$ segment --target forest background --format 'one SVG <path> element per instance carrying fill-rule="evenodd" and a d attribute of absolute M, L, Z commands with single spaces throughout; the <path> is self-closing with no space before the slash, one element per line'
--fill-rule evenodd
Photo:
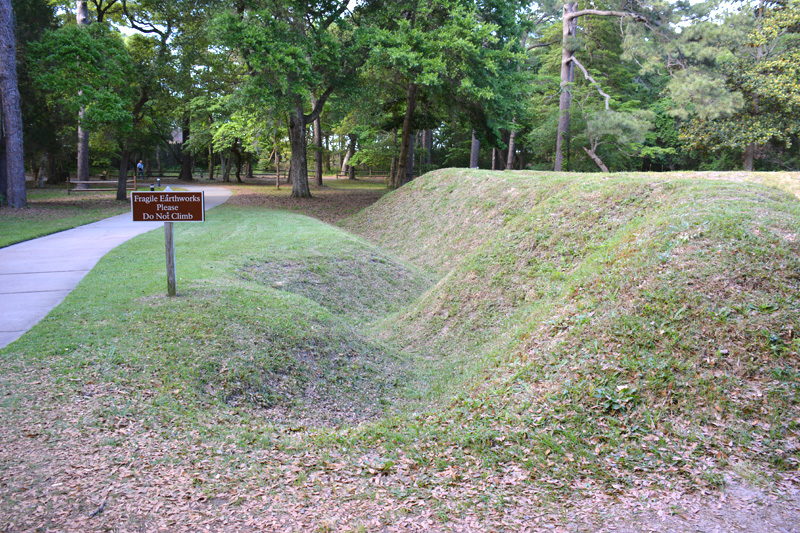
<path fill-rule="evenodd" d="M 26 204 L 13 142 L 21 136 L 24 168 L 37 184 L 116 172 L 120 184 L 118 199 L 125 199 L 125 181 L 134 161 L 144 160 L 148 175 L 179 167 L 179 178 L 245 179 L 260 171 L 288 170 L 294 197 L 311 196 L 309 182 L 321 185 L 323 173 L 343 173 L 355 179 L 357 167 L 387 173 L 390 186 L 397 187 L 429 170 L 444 166 L 585 171 L 754 170 L 796 170 L 800 165 L 800 3 L 794 0 L 731 2 L 531 2 L 523 0 L 401 0 L 397 1 L 193 0 L 0 0 L 4 12 L 14 8 L 3 50 L 15 48 L 16 66 L 3 53 L 3 134 L 0 190 L 13 208 Z M 22 135 L 16 130 L 10 93 L 13 66 L 20 92 Z"/>

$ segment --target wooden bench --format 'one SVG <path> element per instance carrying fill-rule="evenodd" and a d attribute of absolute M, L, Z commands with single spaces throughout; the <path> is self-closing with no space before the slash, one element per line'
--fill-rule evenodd
<path fill-rule="evenodd" d="M 68 183 L 76 185 L 76 188 L 67 189 L 68 194 L 71 192 L 84 192 L 107 191 L 117 191 L 117 180 L 96 180 L 98 179 L 82 180 L 70 179 Z M 137 180 L 135 176 L 133 177 L 135 178 L 127 180 L 126 189 L 129 190 L 136 190 L 137 186 Z M 106 187 L 93 187 L 93 185 L 106 185 Z M 86 185 L 86 188 L 79 188 L 80 185 Z"/>
<path fill-rule="evenodd" d="M 389 171 L 377 170 L 367 169 L 369 170 L 356 170 L 355 175 L 355 179 L 362 178 L 372 178 L 387 179 L 388 177 Z M 349 179 L 349 173 L 336 172 L 336 177 L 337 181 L 340 178 Z"/>

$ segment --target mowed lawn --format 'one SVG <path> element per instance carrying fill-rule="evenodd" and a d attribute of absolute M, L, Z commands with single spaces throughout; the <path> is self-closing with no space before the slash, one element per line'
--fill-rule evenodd
<path fill-rule="evenodd" d="M 34 189 L 28 191 L 28 207 L 23 209 L 0 208 L 0 247 L 61 231 L 123 213 L 130 210 L 129 203 L 116 201 L 113 192 L 81 193 L 69 194 L 62 188 Z"/>

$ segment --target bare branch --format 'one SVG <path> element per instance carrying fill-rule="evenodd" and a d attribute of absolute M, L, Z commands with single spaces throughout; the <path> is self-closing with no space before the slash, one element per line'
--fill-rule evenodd
<path fill-rule="evenodd" d="M 142 33 L 153 33 L 160 36 L 163 48 L 172 31 L 171 21 L 168 21 L 166 29 L 159 28 L 152 23 L 139 21 L 132 15 L 128 9 L 127 0 L 122 0 L 122 9 L 124 14 L 128 21 L 130 27 Z"/>
<path fill-rule="evenodd" d="M 527 46 L 526 49 L 528 51 L 533 49 L 538 48 L 550 46 L 554 44 L 557 44 L 561 41 L 557 40 L 553 40 L 555 41 L 551 41 L 542 43 L 535 43 Z"/>
<path fill-rule="evenodd" d="M 589 157 L 595 162 L 602 172 L 609 172 L 608 168 L 594 150 L 596 149 L 596 145 L 591 150 L 585 147 L 582 147 Z"/>
<path fill-rule="evenodd" d="M 631 12 L 611 11 L 592 9 L 586 9 L 565 14 L 565 19 L 570 20 L 585 15 L 608 16 L 613 16 L 625 18 L 632 18 L 637 21 L 646 22 L 646 19 L 641 15 Z"/>
<path fill-rule="evenodd" d="M 585 78 L 592 83 L 600 94 L 604 97 L 605 101 L 605 110 L 608 111 L 611 96 L 603 91 L 599 83 L 590 75 L 585 67 L 573 56 L 571 59 L 572 62 L 580 68 L 583 73 Z"/>

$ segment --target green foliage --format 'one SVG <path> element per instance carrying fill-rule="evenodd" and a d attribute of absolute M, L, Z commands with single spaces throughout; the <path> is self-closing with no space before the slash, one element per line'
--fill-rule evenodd
<path fill-rule="evenodd" d="M 343 16 L 347 5 L 336 2 L 322 2 L 318 9 L 313 9 L 300 2 L 286 1 L 275 4 L 254 1 L 249 3 L 243 13 L 225 12 L 214 18 L 211 32 L 219 43 L 239 52 L 250 73 L 245 79 L 247 86 L 242 94 L 261 105 L 284 110 L 294 109 L 299 101 L 306 102 L 312 93 L 320 94 L 328 88 L 348 84 L 359 61 L 362 44 L 360 34 Z"/>
<path fill-rule="evenodd" d="M 28 45 L 41 37 L 42 33 L 55 27 L 55 15 L 53 9 L 46 0 L 14 0 L 12 3 L 16 20 L 18 80 L 20 92 L 23 96 L 21 101 L 24 126 L 24 148 L 27 157 L 33 160 L 39 157 L 43 150 L 58 151 L 57 135 L 60 116 L 46 105 L 44 92 L 36 86 L 31 77 Z"/>
<path fill-rule="evenodd" d="M 640 150 L 648 132 L 652 129 L 652 125 L 655 115 L 652 111 L 638 109 L 629 112 L 623 111 L 602 111 L 595 113 L 588 118 L 586 128 L 590 143 L 594 147 L 610 142 L 623 151 L 636 151 Z"/>
<path fill-rule="evenodd" d="M 112 162 L 123 149 L 143 154 L 166 153 L 171 131 L 182 129 L 189 138 L 179 153 L 203 161 L 210 153 L 252 162 L 288 151 L 287 114 L 310 116 L 312 100 L 323 99 L 322 130 L 332 144 L 318 155 L 339 165 L 352 137 L 357 144 L 351 163 L 388 169 L 397 158 L 409 84 L 416 86 L 416 106 L 410 129 L 433 131 L 432 167 L 467 164 L 472 131 L 482 143 L 481 166 L 489 165 L 490 148 L 505 150 L 514 131 L 518 165 L 543 168 L 552 166 L 560 91 L 561 43 L 561 4 L 549 2 L 453 0 L 404 0 L 393 2 L 328 0 L 311 4 L 294 0 L 241 0 L 231 4 L 215 0 L 132 0 L 124 4 L 110 0 L 90 2 L 90 27 L 80 29 L 72 22 L 74 3 L 64 0 L 15 0 L 28 159 L 37 166 L 45 153 L 68 160 L 78 108 L 86 107 L 85 125 L 93 132 L 92 149 L 97 159 Z M 735 4 L 635 2 L 621 6 L 602 0 L 579 4 L 578 8 L 625 9 L 645 16 L 647 23 L 631 18 L 585 15 L 578 18 L 577 35 L 566 44 L 596 82 L 589 82 L 577 67 L 572 85 L 571 125 L 565 153 L 570 169 L 593 170 L 597 167 L 583 149 L 593 150 L 612 170 L 738 167 L 743 149 L 750 149 L 763 167 L 794 167 L 800 162 L 800 84 L 800 44 L 797 0 L 748 1 Z M 135 34 L 123 38 L 106 23 L 132 28 Z M 604 99 L 598 89 L 609 95 L 612 114 L 605 116 Z M 418 164 L 428 158 L 417 145 Z"/>
<path fill-rule="evenodd" d="M 110 125 L 123 130 L 130 129 L 132 121 L 129 104 L 131 98 L 130 79 L 134 73 L 131 58 L 119 34 L 100 24 L 94 24 L 87 27 L 70 25 L 45 33 L 40 41 L 30 44 L 32 76 L 37 87 L 45 93 L 50 107 L 61 107 L 68 113 L 76 115 L 81 108 L 86 109 L 82 124 L 90 130 Z"/>
<path fill-rule="evenodd" d="M 797 125 L 800 109 L 797 62 L 798 58 L 798 3 L 793 1 L 785 4 L 774 2 L 750 5 L 740 11 L 723 15 L 721 20 L 698 23 L 683 31 L 668 51 L 668 55 L 682 58 L 676 63 L 682 67 L 673 74 L 667 88 L 675 107 L 672 113 L 682 121 L 681 139 L 687 147 L 706 152 L 716 152 L 726 149 L 740 151 L 749 146 L 763 147 L 771 143 L 787 147 L 800 130 Z"/>
<path fill-rule="evenodd" d="M 776 102 L 784 109 L 794 114 L 800 113 L 800 2 L 793 0 L 784 5 L 778 4 L 766 13 L 760 26 L 749 35 L 748 44 L 759 49 L 764 47 L 771 49 L 771 53 L 763 60 L 752 65 L 742 81 L 744 87 L 756 97 Z"/>
<path fill-rule="evenodd" d="M 694 116 L 703 121 L 727 118 L 735 114 L 743 108 L 745 100 L 741 92 L 728 90 L 725 85 L 725 78 L 721 76 L 713 77 L 697 68 L 689 68 L 675 73 L 671 78 L 667 87 L 671 100 L 682 104 L 672 110 L 673 115 L 684 120 Z"/>

